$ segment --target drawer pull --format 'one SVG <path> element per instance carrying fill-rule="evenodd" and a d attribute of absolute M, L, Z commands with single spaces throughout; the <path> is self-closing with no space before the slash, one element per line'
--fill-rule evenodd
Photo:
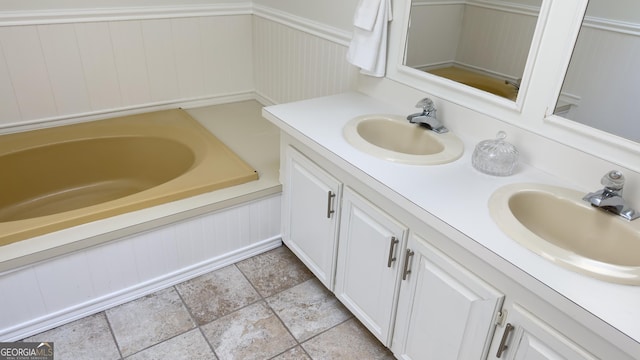
<path fill-rule="evenodd" d="M 336 195 L 331 191 L 328 191 L 327 204 L 327 218 L 329 218 L 330 219 L 332 214 L 335 213 L 335 209 L 334 211 L 332 207 L 333 201 L 333 197 L 334 199 Z"/>
<path fill-rule="evenodd" d="M 414 253 L 415 252 L 410 249 L 407 249 L 407 251 L 404 264 L 404 269 L 403 273 L 402 280 L 406 280 L 407 276 L 411 273 L 411 269 L 409 267 L 412 256 L 413 258 Z"/>
<path fill-rule="evenodd" d="M 514 326 L 509 323 L 507 323 L 497 352 L 496 357 L 500 358 L 504 351 L 507 350 L 508 346 L 506 343 L 508 339 L 510 332 L 514 330 Z"/>
<path fill-rule="evenodd" d="M 387 266 L 389 268 L 391 268 L 392 264 L 392 262 L 396 260 L 396 257 L 394 256 L 395 252 L 395 247 L 399 242 L 399 240 L 394 236 L 391 237 Z"/>

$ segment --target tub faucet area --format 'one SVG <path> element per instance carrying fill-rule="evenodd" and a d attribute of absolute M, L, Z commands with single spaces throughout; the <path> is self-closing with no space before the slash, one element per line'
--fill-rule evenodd
<path fill-rule="evenodd" d="M 510 85 L 514 87 L 516 91 L 519 91 L 521 84 L 522 79 L 518 79 L 514 81 L 510 80 L 504 80 L 504 82 L 506 85 Z"/>
<path fill-rule="evenodd" d="M 448 132 L 448 129 L 437 119 L 436 114 L 437 110 L 433 102 L 430 98 L 425 98 L 421 100 L 416 104 L 417 109 L 422 107 L 423 111 L 419 113 L 415 113 L 407 116 L 407 120 L 411 123 L 417 124 L 435 132 L 440 134 Z"/>
<path fill-rule="evenodd" d="M 593 206 L 613 213 L 620 216 L 629 221 L 636 219 L 640 217 L 640 213 L 629 207 L 623 199 L 622 194 L 625 179 L 622 173 L 616 170 L 612 170 L 603 176 L 601 180 L 601 184 L 604 185 L 604 188 L 595 192 L 589 193 L 583 197 L 583 200 L 587 201 Z"/>

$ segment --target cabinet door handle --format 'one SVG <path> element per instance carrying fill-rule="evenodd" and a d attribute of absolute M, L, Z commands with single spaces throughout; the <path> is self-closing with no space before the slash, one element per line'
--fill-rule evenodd
<path fill-rule="evenodd" d="M 510 332 L 514 330 L 514 326 L 512 324 L 508 323 L 507 323 L 505 327 L 501 341 L 496 355 L 497 358 L 500 358 L 504 351 L 507 350 L 508 346 L 506 343 L 508 339 Z"/>
<path fill-rule="evenodd" d="M 331 218 L 331 215 L 336 212 L 334 211 L 332 207 L 333 201 L 332 201 L 335 196 L 336 196 L 332 191 L 328 191 L 327 204 L 327 218 Z"/>
<path fill-rule="evenodd" d="M 389 268 L 391 268 L 392 264 L 392 262 L 396 260 L 396 257 L 394 257 L 395 251 L 395 247 L 399 242 L 399 240 L 394 236 L 391 237 L 387 266 Z"/>
<path fill-rule="evenodd" d="M 407 249 L 407 251 L 404 264 L 404 268 L 403 273 L 402 280 L 406 280 L 407 277 L 410 272 L 411 274 L 411 269 L 409 268 L 410 260 L 413 257 L 414 253 L 415 252 L 410 249 Z"/>

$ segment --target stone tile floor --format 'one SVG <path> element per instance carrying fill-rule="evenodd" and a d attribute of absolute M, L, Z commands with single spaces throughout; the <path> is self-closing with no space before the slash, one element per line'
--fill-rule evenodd
<path fill-rule="evenodd" d="M 214 359 L 227 360 L 272 359 L 277 360 L 304 359 L 394 359 L 393 355 L 377 341 L 307 269 L 284 245 L 275 249 L 130 302 L 25 339 L 25 341 L 54 341 L 56 360 L 71 359 L 75 360 L 124 359 L 131 360 L 182 359 L 197 360 Z"/>

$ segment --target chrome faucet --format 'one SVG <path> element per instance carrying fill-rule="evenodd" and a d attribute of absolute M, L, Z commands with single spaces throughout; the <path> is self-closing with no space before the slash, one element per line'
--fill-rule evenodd
<path fill-rule="evenodd" d="M 425 98 L 421 100 L 416 104 L 417 109 L 422 107 L 423 111 L 419 113 L 415 113 L 407 116 L 407 120 L 411 123 L 417 124 L 433 131 L 437 133 L 444 133 L 448 132 L 448 129 L 442 125 L 442 123 L 437 119 L 436 115 L 436 111 L 437 111 L 433 102 L 430 98 Z"/>
<path fill-rule="evenodd" d="M 603 176 L 601 180 L 601 184 L 604 185 L 604 188 L 595 192 L 589 193 L 583 197 L 583 200 L 589 202 L 592 206 L 611 212 L 624 218 L 625 219 L 630 221 L 640 217 L 640 213 L 631 208 L 627 205 L 622 197 L 622 193 L 625 179 L 622 173 L 616 170 L 612 170 Z"/>

